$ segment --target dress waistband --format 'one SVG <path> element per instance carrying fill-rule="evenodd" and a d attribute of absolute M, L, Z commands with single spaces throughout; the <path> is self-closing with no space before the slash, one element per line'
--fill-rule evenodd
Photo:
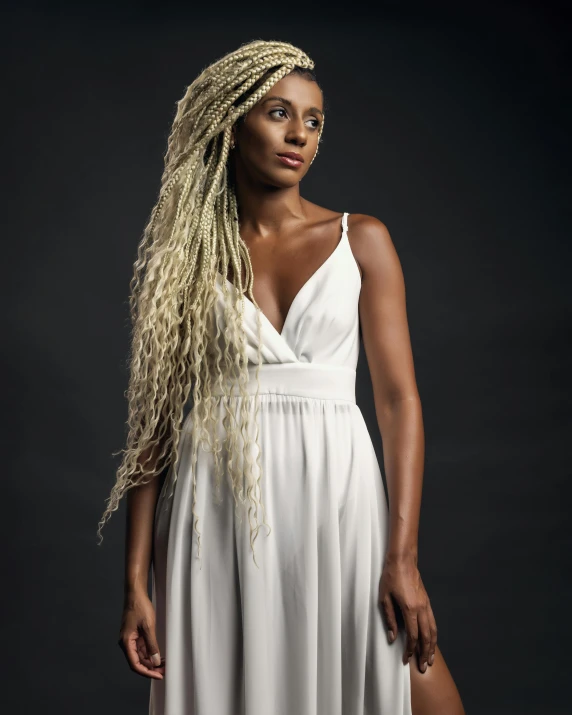
<path fill-rule="evenodd" d="M 356 402 L 355 388 L 356 378 L 356 370 L 350 367 L 345 366 L 325 364 L 292 362 L 293 363 L 265 363 L 260 365 L 258 376 L 259 388 L 259 394 L 277 394 L 297 396 L 320 399 L 329 399 Z M 257 365 L 248 365 L 249 378 L 246 388 L 248 394 L 254 395 L 257 389 L 256 372 Z M 235 385 L 233 391 L 233 397 L 240 397 L 239 386 Z M 217 395 L 229 394 L 223 391 L 214 389 L 212 394 Z"/>

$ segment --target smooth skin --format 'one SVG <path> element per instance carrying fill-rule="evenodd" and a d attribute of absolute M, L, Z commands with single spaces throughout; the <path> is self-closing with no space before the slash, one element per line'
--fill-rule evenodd
<path fill-rule="evenodd" d="M 408 638 L 402 662 L 409 660 L 413 715 L 466 715 L 459 694 L 437 643 L 437 625 L 418 567 L 418 534 L 425 446 L 421 403 L 416 383 L 407 317 L 403 271 L 387 227 L 373 216 L 349 214 L 348 237 L 362 280 L 359 308 L 361 334 L 372 381 L 377 420 L 382 438 L 389 500 L 389 538 L 379 585 L 379 605 L 390 643 L 395 642 L 400 614 Z M 277 82 L 233 130 L 234 147 L 230 160 L 240 211 L 240 232 L 249 250 L 255 280 L 253 290 L 255 300 L 279 333 L 294 298 L 305 283 L 334 250 L 340 238 L 341 215 L 301 198 L 299 186 L 316 152 L 323 109 L 323 96 L 318 84 L 298 75 L 290 75 Z M 146 590 L 151 560 L 153 517 L 163 478 L 157 478 L 147 485 L 131 489 L 128 493 L 125 575 L 125 599 L 119 642 L 133 671 L 147 677 L 163 679 L 166 665 L 160 654 L 155 633 L 155 614 Z M 297 151 L 305 161 L 298 167 L 285 166 L 276 154 Z"/>

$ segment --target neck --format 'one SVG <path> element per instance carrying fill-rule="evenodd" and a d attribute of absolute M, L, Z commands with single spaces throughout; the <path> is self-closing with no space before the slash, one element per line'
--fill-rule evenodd
<path fill-rule="evenodd" d="M 242 172 L 238 171 L 235 180 L 235 188 L 239 210 L 240 229 L 242 234 L 253 234 L 261 237 L 280 234 L 292 221 L 297 222 L 305 218 L 306 214 L 305 206 L 306 202 L 300 195 L 298 182 L 292 187 L 279 188 L 274 186 L 266 185 L 259 181 L 254 181 Z"/>

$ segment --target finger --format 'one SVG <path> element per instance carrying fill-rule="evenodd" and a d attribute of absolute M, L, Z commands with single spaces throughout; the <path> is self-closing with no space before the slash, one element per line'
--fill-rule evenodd
<path fill-rule="evenodd" d="M 148 667 L 140 660 L 136 646 L 137 634 L 120 637 L 119 644 L 125 655 L 131 670 L 143 676 L 158 679 L 163 679 L 163 674 L 159 671 Z"/>
<path fill-rule="evenodd" d="M 418 614 L 418 622 L 419 636 L 418 647 L 419 655 L 418 659 L 419 669 L 422 673 L 426 672 L 428 665 L 429 651 L 431 643 L 431 637 L 427 609 L 423 607 Z"/>
<path fill-rule="evenodd" d="M 431 640 L 429 651 L 429 656 L 428 661 L 429 665 L 433 665 L 434 661 L 437 641 L 437 627 L 433 611 L 430 602 L 428 602 L 427 608 L 429 627 L 430 628 Z"/>
<path fill-rule="evenodd" d="M 147 647 L 143 636 L 139 636 L 136 641 L 136 647 L 140 662 L 144 664 L 147 668 L 152 669 L 154 665 L 150 658 L 148 654 Z"/>
<path fill-rule="evenodd" d="M 137 652 L 139 656 L 140 662 L 146 667 L 151 670 L 155 672 L 159 672 L 164 674 L 165 670 L 165 658 L 161 657 L 161 666 L 155 666 L 151 660 L 148 655 L 147 647 L 143 636 L 139 636 L 136 642 Z"/>
<path fill-rule="evenodd" d="M 146 667 L 150 670 L 156 673 L 158 672 L 164 674 L 165 670 L 165 658 L 161 656 L 161 662 L 160 666 L 155 666 L 151 660 L 146 654 L 146 646 L 144 652 L 145 653 L 142 658 L 141 652 L 138 648 L 138 652 L 140 655 L 140 662 Z"/>
<path fill-rule="evenodd" d="M 147 656 L 150 660 L 153 666 L 158 667 L 161 665 L 161 657 L 155 631 L 155 626 L 145 622 L 141 624 L 142 635 L 145 643 Z"/>
<path fill-rule="evenodd" d="M 414 652 L 417 645 L 418 637 L 418 622 L 417 611 L 412 607 L 407 605 L 402 607 L 402 613 L 404 618 L 407 635 L 407 638 L 403 662 L 406 664 Z"/>
<path fill-rule="evenodd" d="M 380 600 L 380 605 L 388 632 L 388 639 L 390 644 L 394 641 L 397 636 L 397 621 L 394 608 L 391 597 L 388 593 L 385 597 Z"/>

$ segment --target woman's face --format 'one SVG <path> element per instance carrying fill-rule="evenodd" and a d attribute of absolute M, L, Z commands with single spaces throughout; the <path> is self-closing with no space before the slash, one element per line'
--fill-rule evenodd
<path fill-rule="evenodd" d="M 318 136 L 323 114 L 323 96 L 318 84 L 297 74 L 291 74 L 278 81 L 248 113 L 239 126 L 234 128 L 235 147 L 231 152 L 234 161 L 237 180 L 244 179 L 280 188 L 290 187 L 298 183 L 307 173 L 318 146 Z M 300 156 L 301 161 L 289 161 L 279 155 L 293 153 Z"/>

